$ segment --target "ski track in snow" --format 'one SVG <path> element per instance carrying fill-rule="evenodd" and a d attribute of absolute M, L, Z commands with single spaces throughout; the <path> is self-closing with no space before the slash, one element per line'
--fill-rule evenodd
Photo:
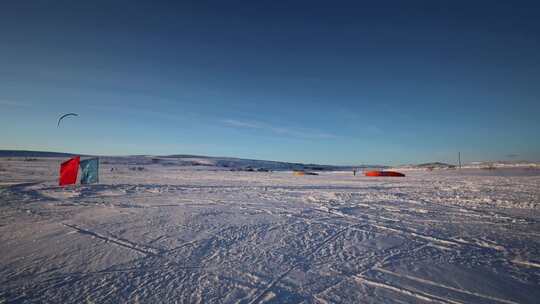
<path fill-rule="evenodd" d="M 517 304 L 517 302 L 512 301 L 498 298 L 487 295 L 477 293 L 449 286 L 431 281 L 412 276 L 400 274 L 387 270 L 378 268 L 375 270 L 388 274 L 393 275 L 393 276 L 406 278 L 420 283 L 439 287 L 450 290 L 455 292 L 462 293 L 479 297 L 487 299 L 493 301 L 508 304 Z"/>
<path fill-rule="evenodd" d="M 427 293 L 418 291 L 413 289 L 408 289 L 391 285 L 386 283 L 378 282 L 371 280 L 361 276 L 355 276 L 355 278 L 359 283 L 364 284 L 370 285 L 375 287 L 388 289 L 392 291 L 406 295 L 422 301 L 439 303 L 448 304 L 462 304 L 462 302 L 455 301 L 453 300 Z"/>
<path fill-rule="evenodd" d="M 289 172 L 266 173 L 215 171 L 146 164 L 143 172 L 129 170 L 127 164 L 104 164 L 99 185 L 79 185 L 62 188 L 55 185 L 59 159 L 47 159 L 34 162 L 0 159 L 4 171 L 0 183 L 0 302 L 77 302 L 264 303 L 349 303 L 353 302 L 424 303 L 537 303 L 540 293 L 540 175 L 483 176 L 475 173 L 413 171 L 405 178 L 368 178 L 344 172 L 325 172 L 318 176 L 295 177 Z"/>

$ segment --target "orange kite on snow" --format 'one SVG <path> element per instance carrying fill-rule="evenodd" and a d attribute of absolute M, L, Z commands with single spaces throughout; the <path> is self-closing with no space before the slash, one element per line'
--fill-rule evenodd
<path fill-rule="evenodd" d="M 405 177 L 405 174 L 399 172 L 393 171 L 367 171 L 366 173 L 365 171 L 365 176 L 374 177 L 387 177 L 385 176 L 394 177 Z"/>

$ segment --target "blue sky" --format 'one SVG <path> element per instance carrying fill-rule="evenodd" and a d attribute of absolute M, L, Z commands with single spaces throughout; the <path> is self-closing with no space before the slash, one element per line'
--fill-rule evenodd
<path fill-rule="evenodd" d="M 377 163 L 396 164 L 438 161 L 456 162 L 457 151 L 461 151 L 465 161 L 511 159 L 540 160 L 540 41 L 540 7 L 533 2 L 499 3 L 485 1 L 440 1 L 316 2 L 277 3 L 266 1 L 171 2 L 99 1 L 85 4 L 72 1 L 34 1 L 25 3 L 2 3 L 0 14 L 0 149 L 30 149 L 95 154 L 177 154 L 184 153 L 291 161 L 342 164 Z M 58 129 L 55 120 L 65 112 L 78 112 L 80 117 L 66 119 Z"/>

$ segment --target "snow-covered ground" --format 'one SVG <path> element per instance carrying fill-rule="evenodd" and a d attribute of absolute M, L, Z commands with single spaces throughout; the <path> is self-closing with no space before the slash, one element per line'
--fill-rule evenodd
<path fill-rule="evenodd" d="M 540 172 L 535 169 L 462 170 L 408 171 L 405 178 L 373 178 L 354 176 L 349 172 L 326 172 L 316 176 L 294 176 L 289 172 L 233 172 L 209 168 L 153 164 L 137 167 L 133 164 L 108 162 L 102 166 L 99 185 L 58 187 L 56 181 L 60 159 L 39 159 L 32 161 L 0 158 L 0 302 L 105 303 L 384 303 L 540 303 Z"/>

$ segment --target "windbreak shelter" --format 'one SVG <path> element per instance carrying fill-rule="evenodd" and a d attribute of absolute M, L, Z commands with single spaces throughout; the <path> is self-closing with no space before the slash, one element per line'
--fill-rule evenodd
<path fill-rule="evenodd" d="M 70 159 L 62 163 L 60 168 L 60 172 L 59 185 L 62 186 L 66 185 L 75 184 L 77 179 L 78 172 L 80 160 L 79 156 Z"/>
<path fill-rule="evenodd" d="M 99 159 L 97 158 L 92 158 L 88 159 L 85 159 L 80 162 L 80 166 L 82 170 L 81 177 L 80 182 L 81 180 L 81 184 L 87 184 L 98 183 L 99 181 Z"/>

